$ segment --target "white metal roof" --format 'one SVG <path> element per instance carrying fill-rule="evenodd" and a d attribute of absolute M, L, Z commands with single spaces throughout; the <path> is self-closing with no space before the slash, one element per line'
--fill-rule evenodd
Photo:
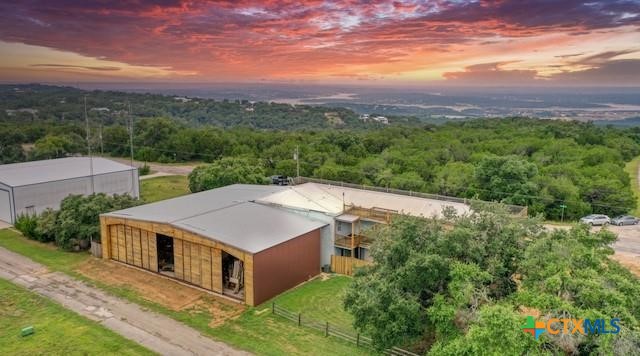
<path fill-rule="evenodd" d="M 315 183 L 305 183 L 300 185 L 286 187 L 285 191 L 267 196 L 258 200 L 259 202 L 301 209 L 317 211 L 336 216 L 342 213 L 344 204 L 353 205 L 364 208 L 382 208 L 397 211 L 404 214 L 415 216 L 430 217 L 434 216 L 441 217 L 443 208 L 448 206 L 454 208 L 460 214 L 470 212 L 470 205 L 461 203 L 381 192 L 330 185 Z"/>
<path fill-rule="evenodd" d="M 326 225 L 300 215 L 252 202 L 255 200 L 284 190 L 286 187 L 237 184 L 149 204 L 112 212 L 102 215 L 165 223 L 252 253 L 256 253 Z"/>
<path fill-rule="evenodd" d="M 131 170 L 137 168 L 100 157 L 69 157 L 67 158 L 53 159 L 0 165 L 0 183 L 14 187 L 75 178 L 86 177 L 91 176 L 90 160 L 93 160 L 93 174 L 97 175 L 114 172 Z"/>

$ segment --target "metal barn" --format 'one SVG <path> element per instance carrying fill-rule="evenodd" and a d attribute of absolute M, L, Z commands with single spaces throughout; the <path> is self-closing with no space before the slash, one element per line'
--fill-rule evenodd
<path fill-rule="evenodd" d="M 71 157 L 65 158 L 0 165 L 0 220 L 12 223 L 22 214 L 38 214 L 48 208 L 57 209 L 64 198 L 71 194 L 77 194 L 88 195 L 92 193 L 121 194 L 128 194 L 134 197 L 139 197 L 139 184 L 137 168 L 99 157 Z"/>
<path fill-rule="evenodd" d="M 241 301 L 249 305 L 257 305 L 319 274 L 320 270 L 320 230 L 327 224 L 276 208 L 256 203 L 256 199 L 281 191 L 284 187 L 245 185 L 237 184 L 101 215 L 101 234 L 103 257 L 164 275 Z"/>

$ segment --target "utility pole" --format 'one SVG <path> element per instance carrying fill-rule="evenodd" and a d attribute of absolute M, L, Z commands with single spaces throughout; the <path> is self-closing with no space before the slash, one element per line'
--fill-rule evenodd
<path fill-rule="evenodd" d="M 296 145 L 295 157 L 296 163 L 296 177 L 300 177 L 300 173 L 299 156 L 299 145 Z"/>
<path fill-rule="evenodd" d="M 102 133 L 103 131 L 103 119 L 101 116 L 100 118 L 99 136 L 100 146 L 101 156 L 104 156 L 103 137 Z"/>
<path fill-rule="evenodd" d="M 86 128 L 86 139 L 90 165 L 91 192 L 93 194 L 95 193 L 94 176 L 93 165 L 93 161 L 90 140 L 90 132 L 89 121 L 87 113 L 87 97 L 85 94 L 84 99 L 84 112 Z"/>
<path fill-rule="evenodd" d="M 134 160 L 133 137 L 133 118 L 131 108 L 131 104 L 132 103 L 128 102 L 128 106 L 129 126 L 129 130 L 130 152 L 130 160 L 131 166 L 133 169 L 131 170 L 132 174 L 132 194 L 135 198 L 135 177 L 134 170 L 135 172 Z"/>

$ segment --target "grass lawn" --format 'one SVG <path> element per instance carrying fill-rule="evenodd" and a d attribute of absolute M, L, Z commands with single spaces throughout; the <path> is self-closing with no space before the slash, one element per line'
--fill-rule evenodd
<path fill-rule="evenodd" d="M 295 313 L 300 313 L 318 321 L 323 322 L 327 321 L 332 324 L 352 330 L 353 317 L 343 309 L 343 302 L 344 293 L 351 280 L 348 276 L 334 275 L 329 278 L 324 280 L 320 278 L 316 279 L 301 286 L 285 293 L 275 298 L 274 302 L 278 305 Z"/>
<path fill-rule="evenodd" d="M 141 198 L 148 203 L 164 200 L 180 196 L 185 195 L 190 193 L 188 186 L 188 178 L 184 176 L 175 175 L 177 176 L 169 176 L 146 179 L 140 181 Z"/>
<path fill-rule="evenodd" d="M 52 269 L 61 271 L 83 280 L 112 294 L 173 318 L 186 324 L 213 338 L 227 343 L 238 348 L 262 355 L 280 355 L 284 354 L 305 355 L 368 355 L 369 351 L 333 337 L 326 337 L 320 332 L 304 327 L 300 327 L 288 320 L 271 314 L 269 302 L 255 308 L 248 308 L 241 315 L 218 326 L 211 326 L 212 316 L 206 308 L 194 307 L 178 311 L 173 310 L 143 298 L 130 288 L 107 285 L 99 281 L 87 278 L 75 271 L 75 267 L 87 259 L 92 257 L 85 253 L 74 253 L 57 250 L 51 246 L 26 239 L 19 233 L 8 229 L 0 230 L 0 246 L 21 254 L 47 266 Z M 340 313 L 341 303 L 332 301 L 335 296 L 348 281 L 348 277 L 334 277 L 326 281 L 314 281 L 300 287 L 301 292 L 297 289 L 282 296 L 283 300 L 276 302 L 284 307 L 294 309 L 309 304 L 315 307 L 304 308 L 304 312 L 311 316 L 334 323 L 348 326 L 348 315 Z M 327 292 L 321 288 L 326 282 L 332 292 Z M 323 303 L 327 309 L 323 311 Z"/>
<path fill-rule="evenodd" d="M 631 213 L 636 216 L 640 216 L 640 189 L 638 181 L 638 169 L 640 166 L 640 156 L 627 163 L 625 170 L 629 175 L 631 179 L 631 188 L 635 195 L 637 200 L 637 205 L 636 209 Z"/>
<path fill-rule="evenodd" d="M 121 355 L 152 355 L 152 352 L 133 342 L 105 328 L 99 324 L 74 313 L 55 303 L 28 290 L 0 278 L 0 354 L 7 355 L 38 355 L 53 354 L 60 355 L 64 354 Z M 32 336 L 20 337 L 21 328 L 32 325 L 36 331 Z"/>
<path fill-rule="evenodd" d="M 17 253 L 30 258 L 37 262 L 47 266 L 52 270 L 68 273 L 72 273 L 75 267 L 92 256 L 87 252 L 75 253 L 64 252 L 57 249 L 54 245 L 41 243 L 36 241 L 30 240 L 22 236 L 22 234 L 12 229 L 4 229 L 0 231 L 0 246 Z"/>

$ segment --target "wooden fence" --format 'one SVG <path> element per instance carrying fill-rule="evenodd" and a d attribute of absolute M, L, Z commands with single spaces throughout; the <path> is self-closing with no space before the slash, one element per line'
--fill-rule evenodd
<path fill-rule="evenodd" d="M 308 327 L 324 333 L 325 337 L 333 336 L 354 344 L 358 347 L 366 347 L 374 351 L 372 339 L 354 331 L 355 330 L 348 330 L 342 327 L 337 326 L 328 322 L 323 322 L 312 319 L 301 313 L 297 313 L 286 309 L 278 305 L 274 302 L 272 305 L 272 314 L 280 316 L 293 322 L 302 327 Z M 411 352 L 397 347 L 393 347 L 384 351 L 384 354 L 395 356 L 419 356 L 416 354 Z"/>
<path fill-rule="evenodd" d="M 331 268 L 332 272 L 340 274 L 349 275 L 353 275 L 354 268 L 356 268 L 372 264 L 372 262 L 365 260 L 357 259 L 352 257 L 331 255 Z"/>

